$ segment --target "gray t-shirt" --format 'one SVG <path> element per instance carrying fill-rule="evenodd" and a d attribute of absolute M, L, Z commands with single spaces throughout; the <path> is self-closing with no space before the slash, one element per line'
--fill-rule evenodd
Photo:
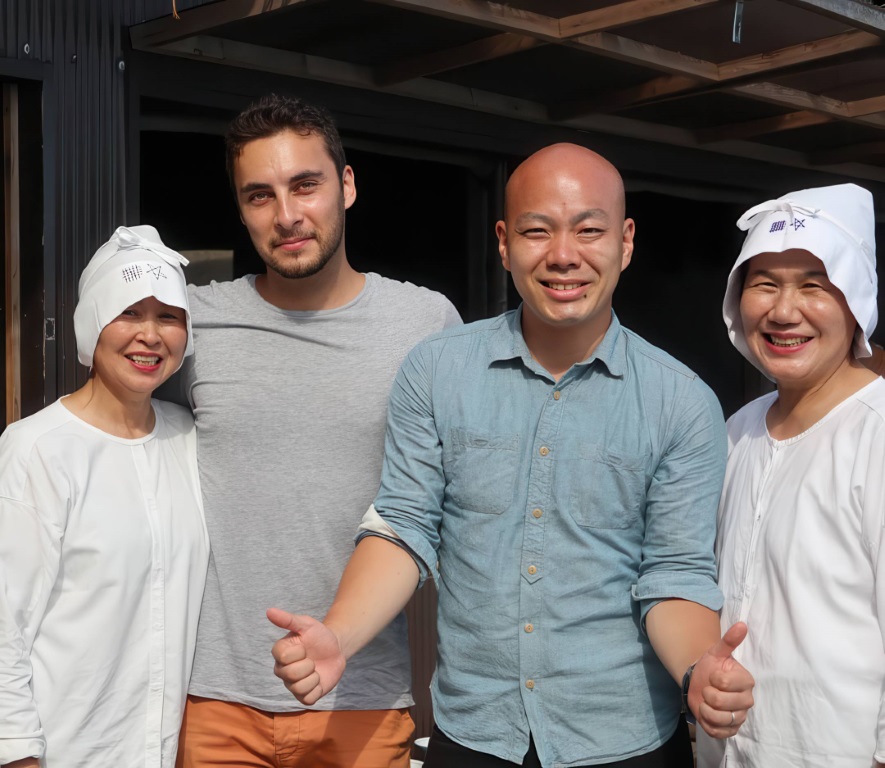
<path fill-rule="evenodd" d="M 197 423 L 199 468 L 211 546 L 211 556 L 198 633 L 196 655 L 189 692 L 197 696 L 236 702 L 275 712 L 304 709 L 273 673 L 272 644 L 285 633 L 267 620 L 265 610 L 272 606 L 322 619 L 329 608 L 353 546 L 353 535 L 379 487 L 388 394 L 395 374 L 406 353 L 424 336 L 461 321 L 456 310 L 442 294 L 368 273 L 362 293 L 344 307 L 322 311 L 284 311 L 264 301 L 255 289 L 254 276 L 189 289 L 196 352 L 182 370 L 182 381 Z M 378 638 L 351 659 L 338 687 L 312 709 L 387 709 L 412 705 L 406 619 L 401 614 Z"/>

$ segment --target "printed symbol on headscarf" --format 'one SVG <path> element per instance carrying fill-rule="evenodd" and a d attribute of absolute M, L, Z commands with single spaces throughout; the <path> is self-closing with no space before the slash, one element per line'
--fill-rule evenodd
<path fill-rule="evenodd" d="M 167 279 L 167 275 L 162 272 L 162 265 L 156 265 L 154 266 L 148 267 L 148 271 L 153 275 L 155 279 L 159 280 L 160 278 Z"/>
<path fill-rule="evenodd" d="M 136 264 L 123 267 L 122 271 L 122 275 L 125 282 L 132 282 L 141 278 L 143 273 L 141 267 Z"/>
<path fill-rule="evenodd" d="M 773 222 L 769 231 L 770 233 L 779 232 L 784 230 L 786 225 L 786 221 L 784 220 Z"/>
<path fill-rule="evenodd" d="M 796 231 L 800 228 L 805 228 L 805 219 L 800 219 L 796 218 L 793 222 L 794 231 Z"/>

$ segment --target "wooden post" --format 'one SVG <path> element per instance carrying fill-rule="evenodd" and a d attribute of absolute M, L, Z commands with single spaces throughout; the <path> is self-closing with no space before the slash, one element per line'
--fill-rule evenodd
<path fill-rule="evenodd" d="M 15 84 L 2 84 L 3 120 L 2 124 L 3 152 L 4 215 L 5 227 L 4 239 L 5 303 L 6 308 L 5 341 L 6 380 L 5 385 L 5 420 L 7 425 L 21 418 L 21 329 L 20 306 L 20 246 L 19 229 L 20 219 L 19 178 L 18 91 Z"/>

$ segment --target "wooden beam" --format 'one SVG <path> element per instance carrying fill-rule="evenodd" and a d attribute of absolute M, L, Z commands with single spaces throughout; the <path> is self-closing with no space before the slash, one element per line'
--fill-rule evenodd
<path fill-rule="evenodd" d="M 390 93 L 408 98 L 453 106 L 540 123 L 549 123 L 549 115 L 545 106 L 536 102 L 507 96 L 430 78 L 418 78 L 383 88 L 376 83 L 374 70 L 370 67 L 307 54 L 298 53 L 209 36 L 197 36 L 163 46 L 161 52 L 193 60 L 214 63 L 347 86 L 372 91 Z"/>
<path fill-rule="evenodd" d="M 885 159 L 885 141 L 875 141 L 839 147 L 828 150 L 810 153 L 809 158 L 814 165 L 834 165 L 849 162 L 859 162 L 870 163 L 873 158 Z"/>
<path fill-rule="evenodd" d="M 463 22 L 487 27 L 501 31 L 529 34 L 554 43 L 559 37 L 559 20 L 552 17 L 515 8 L 505 4 L 480 0 L 368 0 L 371 2 Z"/>
<path fill-rule="evenodd" d="M 807 110 L 801 111 L 765 118 L 709 128 L 695 130 L 694 134 L 699 144 L 705 144 L 717 142 L 752 138 L 752 137 L 828 123 L 834 120 L 832 116 Z"/>
<path fill-rule="evenodd" d="M 856 117 L 870 115 L 885 111 L 885 95 L 879 95 L 869 98 L 848 102 L 848 112 L 852 117 Z"/>
<path fill-rule="evenodd" d="M 584 34 L 603 31 L 687 10 L 698 8 L 722 1 L 720 0 L 628 0 L 609 6 L 564 17 L 559 20 L 560 37 L 564 39 Z"/>
<path fill-rule="evenodd" d="M 842 0 L 783 0 L 790 4 L 822 15 L 852 27 L 874 33 L 881 36 L 885 35 L 885 10 L 866 3 Z"/>
<path fill-rule="evenodd" d="M 599 32 L 573 38 L 562 42 L 565 46 L 670 73 L 689 76 L 712 82 L 718 81 L 718 67 L 714 63 L 609 33 Z"/>
<path fill-rule="evenodd" d="M 734 60 L 718 65 L 716 81 L 721 82 L 751 76 L 755 74 L 773 74 L 775 70 L 810 63 L 821 59 L 851 51 L 880 45 L 881 41 L 878 37 L 864 32 L 853 31 L 832 37 L 783 48 L 775 51 Z M 696 78 L 674 75 L 666 75 L 649 81 L 639 86 L 607 92 L 591 98 L 571 101 L 551 108 L 551 114 L 569 118 L 594 112 L 612 111 L 666 98 L 694 95 L 698 90 L 709 85 Z"/>
<path fill-rule="evenodd" d="M 851 114 L 851 103 L 778 85 L 773 83 L 754 83 L 727 87 L 725 92 L 783 106 L 816 111 L 839 118 L 878 128 L 885 128 L 885 115 L 871 114 L 863 116 L 855 116 Z"/>
<path fill-rule="evenodd" d="M 374 73 L 370 68 L 304 54 L 300 54 L 205 36 L 175 42 L 157 51 L 171 55 L 320 81 L 338 83 L 352 87 L 394 94 L 406 98 L 450 106 L 550 126 L 549 110 L 543 104 L 428 78 L 411 80 L 383 89 L 374 81 Z M 690 148 L 698 146 L 693 133 L 685 129 L 607 115 L 593 115 L 559 124 L 572 129 L 598 132 Z M 811 168 L 804 153 L 758 144 L 737 142 L 710 150 L 733 156 L 806 169 Z M 885 169 L 857 164 L 839 170 L 844 174 L 885 183 Z"/>
<path fill-rule="evenodd" d="M 702 82 L 697 79 L 680 75 L 664 75 L 633 87 L 617 89 L 604 92 L 596 96 L 559 103 L 550 107 L 551 118 L 555 120 L 568 120 L 587 114 L 612 112 L 635 105 L 664 98 L 673 94 L 681 94 L 698 87 Z"/>
<path fill-rule="evenodd" d="M 144 50 L 207 32 L 222 25 L 248 18 L 272 13 L 296 6 L 320 2 L 325 0 L 222 0 L 216 2 L 186 10 L 180 12 L 180 19 L 169 16 L 135 25 L 130 28 L 131 41 L 134 48 Z"/>
<path fill-rule="evenodd" d="M 460 46 L 407 59 L 376 68 L 376 81 L 383 86 L 401 82 L 503 57 L 546 44 L 534 37 L 510 33 L 502 33 Z"/>
<path fill-rule="evenodd" d="M 883 42 L 879 36 L 856 30 L 829 37 L 786 47 L 776 50 L 725 62 L 719 65 L 718 74 L 720 82 L 761 73 L 771 73 L 777 70 L 812 62 L 850 52 L 877 46 Z"/>

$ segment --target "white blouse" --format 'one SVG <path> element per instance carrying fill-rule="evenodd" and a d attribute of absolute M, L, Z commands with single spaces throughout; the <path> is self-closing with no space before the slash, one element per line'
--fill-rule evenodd
<path fill-rule="evenodd" d="M 717 743 L 698 733 L 699 766 L 738 768 L 870 768 L 874 759 L 885 762 L 885 641 L 885 548 L 881 545 L 885 516 L 885 380 L 878 379 L 842 403 L 804 433 L 786 440 L 774 440 L 768 433 L 764 419 L 777 394 L 769 394 L 749 404 L 728 421 L 729 457 L 720 509 L 718 542 L 719 582 L 725 598 L 722 619 L 723 630 L 738 620 L 747 622 L 750 634 L 734 655 L 756 678 L 755 705 L 736 737 Z"/>
<path fill-rule="evenodd" d="M 31 756 L 42 756 L 41 765 L 51 768 L 108 766 L 158 768 L 174 765 L 209 553 L 198 476 L 194 425 L 189 411 L 166 402 L 152 401 L 157 421 L 152 433 L 140 439 L 123 439 L 105 433 L 75 417 L 59 400 L 35 415 L 9 426 L 0 438 L 0 764 Z"/>

